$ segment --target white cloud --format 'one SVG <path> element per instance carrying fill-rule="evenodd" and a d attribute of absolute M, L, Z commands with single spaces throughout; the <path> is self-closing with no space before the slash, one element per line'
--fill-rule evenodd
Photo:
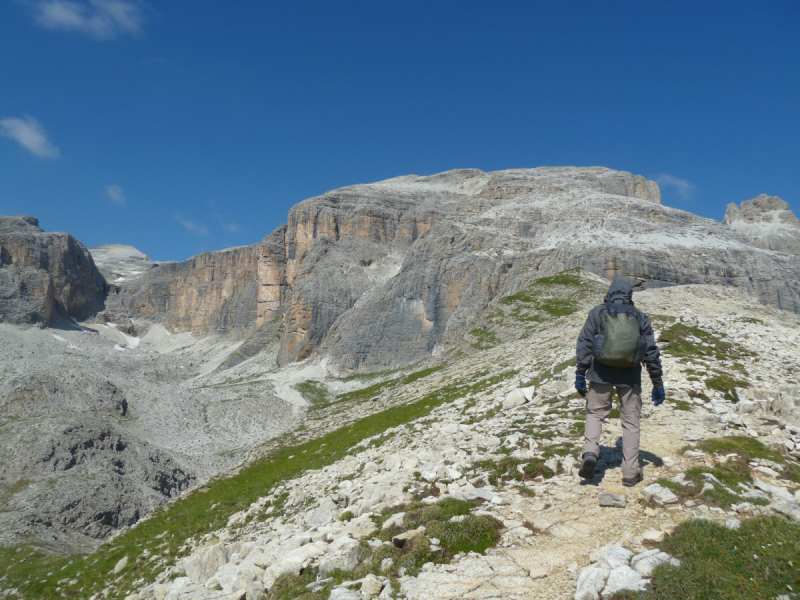
<path fill-rule="evenodd" d="M 241 231 L 241 227 L 237 224 L 232 222 L 228 222 L 224 220 L 221 216 L 217 215 L 216 218 L 219 222 L 223 230 L 232 233 L 237 233 Z M 209 200 L 209 204 L 213 206 L 213 202 Z"/>
<path fill-rule="evenodd" d="M 88 2 L 80 2 L 69 0 L 36 0 L 33 5 L 36 13 L 36 23 L 45 28 L 83 33 L 99 40 L 113 39 L 122 34 L 137 35 L 141 33 L 144 19 L 139 5 L 135 2 L 127 0 L 88 0 Z"/>
<path fill-rule="evenodd" d="M 115 184 L 106 186 L 105 190 L 108 197 L 113 203 L 120 205 L 126 204 L 127 200 L 124 195 L 121 186 Z"/>
<path fill-rule="evenodd" d="M 668 174 L 661 174 L 655 181 L 661 186 L 670 186 L 675 188 L 677 193 L 684 201 L 688 201 L 696 188 L 696 186 L 684 179 L 681 179 Z"/>
<path fill-rule="evenodd" d="M 0 135 L 13 139 L 35 155 L 47 158 L 60 158 L 60 153 L 59 148 L 51 143 L 47 138 L 46 132 L 39 122 L 33 117 L 26 115 L 22 119 L 9 117 L 0 120 Z"/>
<path fill-rule="evenodd" d="M 208 229 L 200 223 L 191 220 L 187 220 L 176 214 L 175 219 L 188 230 L 194 233 L 199 236 L 204 236 L 209 233 Z"/>

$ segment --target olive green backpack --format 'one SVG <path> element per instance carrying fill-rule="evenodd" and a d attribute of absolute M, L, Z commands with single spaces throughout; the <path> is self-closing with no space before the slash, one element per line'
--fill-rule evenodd
<path fill-rule="evenodd" d="M 641 313 L 631 305 L 607 303 L 600 313 L 600 333 L 593 338 L 593 353 L 595 360 L 606 366 L 621 368 L 629 368 L 637 365 L 643 360 L 647 347 L 646 340 L 642 337 L 643 321 Z"/>

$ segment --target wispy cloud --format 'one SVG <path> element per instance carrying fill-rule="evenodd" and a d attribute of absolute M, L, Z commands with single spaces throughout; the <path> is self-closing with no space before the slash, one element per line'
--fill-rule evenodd
<path fill-rule="evenodd" d="M 8 117 L 0 120 L 0 135 L 13 139 L 35 155 L 46 158 L 60 158 L 60 153 L 59 148 L 51 143 L 47 138 L 46 132 L 39 122 L 33 117 L 26 115 L 21 119 L 19 118 Z"/>
<path fill-rule="evenodd" d="M 685 201 L 687 201 L 691 198 L 692 194 L 696 188 L 696 185 L 692 184 L 686 180 L 667 174 L 662 174 L 655 180 L 661 186 L 667 186 L 674 187 L 679 196 Z"/>
<path fill-rule="evenodd" d="M 200 223 L 195 221 L 184 219 L 179 215 L 175 215 L 175 219 L 189 231 L 194 233 L 199 236 L 204 236 L 209 233 L 208 229 Z"/>
<path fill-rule="evenodd" d="M 115 184 L 113 185 L 108 185 L 105 189 L 107 197 L 114 203 L 120 205 L 126 204 L 127 200 L 123 193 L 121 186 Z"/>
<path fill-rule="evenodd" d="M 231 233 L 236 233 L 241 231 L 241 227 L 237 224 L 232 222 L 228 222 L 224 220 L 221 216 L 217 215 L 216 219 L 219 221 L 220 225 L 224 231 Z"/>
<path fill-rule="evenodd" d="M 144 21 L 141 9 L 137 2 L 126 0 L 88 0 L 88 2 L 67 0 L 35 0 L 33 4 L 36 23 L 44 28 L 85 34 L 99 40 L 109 40 L 123 34 L 137 35 L 141 33 Z"/>

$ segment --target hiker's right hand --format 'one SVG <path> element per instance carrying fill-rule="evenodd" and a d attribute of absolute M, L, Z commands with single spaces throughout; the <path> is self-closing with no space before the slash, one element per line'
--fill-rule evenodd
<path fill-rule="evenodd" d="M 664 388 L 653 388 L 652 393 L 652 400 L 654 405 L 657 406 L 664 402 L 665 398 L 665 392 Z"/>
<path fill-rule="evenodd" d="M 585 397 L 587 392 L 587 388 L 586 383 L 585 376 L 581 374 L 576 374 L 575 388 L 579 394 L 583 397 Z"/>

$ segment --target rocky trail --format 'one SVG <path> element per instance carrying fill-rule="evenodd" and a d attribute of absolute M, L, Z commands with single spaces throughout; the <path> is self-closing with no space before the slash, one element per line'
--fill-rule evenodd
<path fill-rule="evenodd" d="M 598 472 L 590 483 L 577 477 L 585 402 L 573 392 L 573 343 L 592 298 L 604 284 L 592 276 L 580 274 L 582 288 L 574 293 L 576 311 L 534 325 L 529 337 L 503 342 L 500 325 L 493 348 L 468 340 L 439 368 L 429 368 L 408 384 L 388 377 L 366 389 L 374 396 L 364 403 L 357 390 L 336 395 L 348 417 L 339 427 L 465 381 L 473 392 L 452 396 L 423 416 L 361 440 L 342 458 L 267 489 L 245 509 L 230 515 L 222 527 L 185 539 L 176 555 L 158 552 L 167 546 L 163 539 L 150 540 L 138 555 L 128 554 L 116 561 L 96 598 L 115 597 L 138 600 L 294 598 L 340 599 L 610 598 L 617 589 L 645 589 L 654 566 L 670 557 L 656 550 L 660 541 L 686 520 L 706 518 L 732 528 L 755 515 L 771 514 L 800 523 L 800 397 L 800 316 L 761 306 L 737 290 L 712 286 L 679 286 L 636 293 L 635 304 L 651 315 L 661 340 L 668 402 L 656 408 L 649 401 L 649 389 L 643 390 L 642 457 L 645 480 L 632 489 L 621 486 L 621 427 L 613 412 L 604 429 Z M 735 488 L 713 475 L 715 469 L 739 460 L 742 455 L 714 442 L 722 439 L 757 440 L 773 459 L 751 457 L 746 466 L 750 479 Z M 444 536 L 469 525 L 479 532 L 481 523 L 495 523 L 497 537 L 479 551 L 449 552 Z M 330 420 L 316 416 L 312 403 L 305 428 L 293 441 L 316 438 L 331 427 Z M 418 525 L 425 510 L 442 511 L 447 520 Z M 113 557 L 125 533 L 104 545 Z M 322 379 L 314 384 L 329 389 L 348 384 Z M 134 571 L 147 563 L 151 575 L 141 579 Z M 65 594 L 73 584 L 64 579 L 56 589 Z"/>

